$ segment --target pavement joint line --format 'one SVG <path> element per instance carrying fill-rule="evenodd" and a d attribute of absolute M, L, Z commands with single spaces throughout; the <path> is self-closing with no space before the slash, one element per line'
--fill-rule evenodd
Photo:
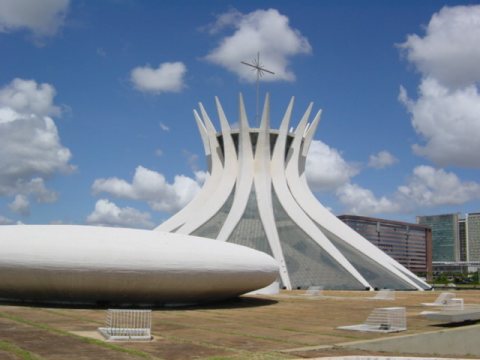
<path fill-rule="evenodd" d="M 399 335 L 379 338 L 373 339 L 369 339 L 346 342 L 339 343 L 335 344 L 322 345 L 305 347 L 280 350 L 281 352 L 285 352 L 287 353 L 292 352 L 309 351 L 322 350 L 334 348 L 341 348 L 361 344 L 380 342 L 391 339 L 403 339 L 413 337 L 420 335 L 437 334 L 441 333 L 450 332 L 460 331 L 472 328 L 480 328 L 480 324 L 474 324 L 472 325 L 467 325 L 453 328 L 449 329 L 442 329 L 412 334 Z"/>

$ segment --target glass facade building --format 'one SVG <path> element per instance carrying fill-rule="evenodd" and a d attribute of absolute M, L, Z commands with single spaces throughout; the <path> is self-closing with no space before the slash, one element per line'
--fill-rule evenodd
<path fill-rule="evenodd" d="M 476 262 L 480 261 L 480 213 L 468 213 L 465 220 L 466 226 L 466 233 L 468 252 L 468 256 L 467 260 Z"/>
<path fill-rule="evenodd" d="M 468 246 L 467 242 L 466 225 L 466 219 L 459 219 L 458 227 L 459 231 L 459 242 L 460 250 L 459 248 L 460 256 L 460 261 L 463 262 L 467 261 L 468 257 Z"/>
<path fill-rule="evenodd" d="M 433 261 L 460 261 L 460 251 L 459 228 L 459 214 L 444 214 L 443 215 L 421 216 L 417 216 L 417 223 L 420 224 L 429 226 L 432 230 L 432 251 Z"/>
<path fill-rule="evenodd" d="M 389 220 L 367 217 L 351 215 L 341 215 L 339 218 L 364 237 L 407 268 L 414 273 L 425 275 L 430 275 L 432 272 L 432 232 L 430 227 L 422 225 Z"/>

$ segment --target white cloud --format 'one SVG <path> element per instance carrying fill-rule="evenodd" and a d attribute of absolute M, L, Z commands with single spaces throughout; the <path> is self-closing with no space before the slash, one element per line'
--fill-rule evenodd
<path fill-rule="evenodd" d="M 480 199 L 480 184 L 475 182 L 462 182 L 456 174 L 428 166 L 418 166 L 413 170 L 413 174 L 407 185 L 398 187 L 398 193 L 408 203 L 412 202 L 418 206 L 427 207 L 442 205 L 456 205 L 465 203 L 471 200 Z"/>
<path fill-rule="evenodd" d="M 32 179 L 24 184 L 18 183 L 24 185 L 23 191 L 22 192 L 26 194 L 33 194 L 38 202 L 45 203 L 51 203 L 57 201 L 58 197 L 57 193 L 47 188 L 46 188 L 45 184 L 44 179 L 37 177 Z"/>
<path fill-rule="evenodd" d="M 17 194 L 34 194 L 38 201 L 51 202 L 56 200 L 56 194 L 50 190 L 46 189 L 44 180 L 59 172 L 67 173 L 73 170 L 73 166 L 69 164 L 71 156 L 69 149 L 62 146 L 55 123 L 49 115 L 59 114 L 59 109 L 52 103 L 55 92 L 54 88 L 48 84 L 38 84 L 32 80 L 15 79 L 11 83 L 0 89 L 0 196 L 5 195 L 13 196 Z"/>
<path fill-rule="evenodd" d="M 421 37 L 415 34 L 408 36 L 405 43 L 398 45 L 406 52 L 408 60 L 415 64 L 419 71 L 426 77 L 432 77 L 440 81 L 443 85 L 451 87 L 466 86 L 480 81 L 480 46 L 478 46 L 480 37 L 480 5 L 466 6 L 445 7 L 433 15 L 427 27 L 425 36 Z"/>
<path fill-rule="evenodd" d="M 69 5 L 69 0 L 43 0 L 39 1 L 17 0 L 0 0 L 0 32 L 8 32 L 23 29 L 27 29 L 33 32 L 34 35 L 38 37 L 51 36 L 55 35 L 64 22 Z"/>
<path fill-rule="evenodd" d="M 370 155 L 369 159 L 368 166 L 373 168 L 380 169 L 387 167 L 392 165 L 398 161 L 392 154 L 385 150 L 384 150 L 382 151 L 381 151 L 376 154 Z"/>
<path fill-rule="evenodd" d="M 213 23 L 208 25 L 204 28 L 211 34 L 216 34 L 222 30 L 226 28 L 231 27 L 235 24 L 239 23 L 244 15 L 236 9 L 232 9 L 222 14 L 218 15 L 216 21 Z"/>
<path fill-rule="evenodd" d="M 480 134 L 480 95 L 477 88 L 473 85 L 465 88 L 449 90 L 433 78 L 424 78 L 419 88 L 419 97 L 417 101 L 408 98 L 406 91 L 401 87 L 399 98 L 411 114 L 412 124 L 416 132 L 424 138 L 427 143 L 423 146 L 416 144 L 413 148 L 416 153 L 426 157 L 439 165 L 444 166 L 450 165 L 480 168 L 480 143 L 476 134 Z"/>
<path fill-rule="evenodd" d="M 256 74 L 243 64 L 239 61 L 250 61 L 257 56 L 257 52 L 261 52 L 261 63 L 267 68 L 275 73 L 275 75 L 266 75 L 262 79 L 266 81 L 295 81 L 295 75 L 288 67 L 290 57 L 299 54 L 311 54 L 311 47 L 307 39 L 297 30 L 290 27 L 289 18 L 281 14 L 275 9 L 253 11 L 248 14 L 242 14 L 234 10 L 219 16 L 216 23 L 210 26 L 211 32 L 216 33 L 229 26 L 235 29 L 233 34 L 222 39 L 218 47 L 212 50 L 205 58 L 209 61 L 219 65 L 238 75 L 241 79 L 252 82 L 256 80 Z"/>
<path fill-rule="evenodd" d="M 24 195 L 30 195 L 34 196 L 36 201 L 42 203 L 51 203 L 57 201 L 58 195 L 55 191 L 51 190 L 46 187 L 44 179 L 39 177 L 37 177 L 27 180 L 20 178 L 15 181 L 14 186 L 10 188 L 7 186 L 0 184 L 0 195 L 12 195 L 16 193 Z"/>
<path fill-rule="evenodd" d="M 204 184 L 207 179 L 209 175 L 209 173 L 205 171 L 195 171 L 194 173 L 196 182 L 200 185 L 200 186 Z"/>
<path fill-rule="evenodd" d="M 348 183 L 337 189 L 337 195 L 342 204 L 344 205 L 349 213 L 367 216 L 370 215 L 384 213 L 392 213 L 400 211 L 401 209 L 399 205 L 386 197 L 377 198 L 372 191 L 361 187 L 355 184 Z"/>
<path fill-rule="evenodd" d="M 171 63 L 168 62 L 160 64 L 156 69 L 148 65 L 134 68 L 131 72 L 131 80 L 135 88 L 140 91 L 154 93 L 158 94 L 164 92 L 180 92 L 185 87 L 184 80 L 184 76 L 187 70 L 185 65 L 181 62 L 175 62 Z"/>
<path fill-rule="evenodd" d="M 356 184 L 348 183 L 344 185 L 337 190 L 337 196 L 347 212 L 363 215 L 367 215 L 387 213 L 410 213 L 421 209 L 447 205 L 460 205 L 471 201 L 480 199 L 480 183 L 461 181 L 455 173 L 448 172 L 443 169 L 436 169 L 430 166 L 423 165 L 415 168 L 406 184 L 398 187 L 396 192 L 390 196 L 376 197 L 371 190 L 363 188 Z"/>
<path fill-rule="evenodd" d="M 10 225 L 14 224 L 14 221 L 8 218 L 1 215 L 0 216 L 0 225 Z"/>
<path fill-rule="evenodd" d="M 412 123 L 416 131 L 425 141 L 424 145 L 415 144 L 413 148 L 418 155 L 424 156 L 440 166 L 448 165 L 480 168 L 480 144 L 474 134 L 480 133 L 480 97 L 478 86 L 480 79 L 480 49 L 478 45 L 480 37 L 480 5 L 445 7 L 433 15 L 428 25 L 424 36 L 409 35 L 404 43 L 399 45 L 405 52 L 409 61 L 413 63 L 422 74 L 422 79 L 419 87 L 417 100 L 410 99 L 402 86 L 398 99 L 406 106 L 412 117 Z"/>
<path fill-rule="evenodd" d="M 14 200 L 9 205 L 10 210 L 16 213 L 23 215 L 29 215 L 30 213 L 30 203 L 28 199 L 25 195 L 17 194 L 19 195 L 16 195 Z"/>
<path fill-rule="evenodd" d="M 54 105 L 53 102 L 56 92 L 53 86 L 47 83 L 39 84 L 33 80 L 27 80 L 16 78 L 8 85 L 0 89 L 0 107 L 4 109 L 6 108 L 22 115 L 29 115 L 34 114 L 37 116 L 56 116 L 60 114 L 60 108 Z"/>
<path fill-rule="evenodd" d="M 152 228 L 154 224 L 150 220 L 150 214 L 146 212 L 141 212 L 131 207 L 119 208 L 116 204 L 105 199 L 101 199 L 96 202 L 94 211 L 88 215 L 86 222 L 89 224 L 105 226 L 114 226 L 140 228 Z"/>
<path fill-rule="evenodd" d="M 163 175 L 157 172 L 138 166 L 133 177 L 132 184 L 126 181 L 115 177 L 104 179 L 97 179 L 92 186 L 93 193 L 107 193 L 120 198 L 145 201 L 148 203 L 151 208 L 157 211 L 175 212 L 183 207 L 197 194 L 200 189 L 199 183 L 195 180 L 189 177 L 182 175 L 175 176 L 173 183 L 168 183 Z"/>
<path fill-rule="evenodd" d="M 358 174 L 359 170 L 356 166 L 345 161 L 337 150 L 320 141 L 314 140 L 311 144 L 306 161 L 306 176 L 309 184 L 313 191 L 322 191 L 335 189 L 349 182 L 352 177 Z"/>
<path fill-rule="evenodd" d="M 165 124 L 161 122 L 160 121 L 159 126 L 161 129 L 162 130 L 166 132 L 170 131 L 170 128 Z"/>

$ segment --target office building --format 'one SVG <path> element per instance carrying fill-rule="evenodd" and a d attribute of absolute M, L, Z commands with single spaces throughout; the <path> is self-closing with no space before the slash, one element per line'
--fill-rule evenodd
<path fill-rule="evenodd" d="M 442 214 L 444 215 L 421 216 L 417 216 L 417 223 L 430 226 L 432 230 L 432 257 L 433 261 L 460 261 L 459 218 L 459 214 Z"/>
<path fill-rule="evenodd" d="M 466 233 L 468 261 L 472 261 L 476 262 L 480 261 L 480 213 L 470 213 L 466 215 L 465 224 L 466 222 Z"/>
<path fill-rule="evenodd" d="M 466 219 L 459 219 L 458 225 L 459 233 L 459 245 L 460 261 L 463 262 L 467 261 L 468 257 L 468 247 L 467 243 L 466 226 Z"/>
<path fill-rule="evenodd" d="M 399 262 L 414 273 L 424 276 L 429 276 L 432 272 L 432 232 L 429 226 L 375 218 L 351 215 L 341 215 L 339 218 L 360 234 L 387 254 Z"/>

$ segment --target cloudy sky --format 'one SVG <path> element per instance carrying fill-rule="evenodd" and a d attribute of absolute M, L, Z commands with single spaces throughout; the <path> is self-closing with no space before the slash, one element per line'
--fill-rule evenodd
<path fill-rule="evenodd" d="M 230 122 L 236 122 L 239 91 L 245 96 L 250 123 L 255 123 L 255 75 L 239 61 L 251 61 L 260 50 L 261 62 L 276 75 L 266 75 L 260 85 L 262 99 L 267 91 L 271 94 L 272 125 L 277 127 L 292 94 L 296 99 L 293 121 L 297 123 L 311 100 L 315 110 L 323 109 L 322 119 L 306 163 L 309 182 L 319 199 L 336 214 L 359 214 L 414 222 L 415 215 L 480 211 L 480 5 L 474 2 L 438 1 L 261 1 L 170 1 L 0 0 L 0 224 L 22 223 L 41 224 L 57 223 L 90 224 L 153 228 L 194 198 L 205 178 L 206 165 L 192 112 L 201 101 L 216 122 L 214 96 L 219 96 Z"/>

